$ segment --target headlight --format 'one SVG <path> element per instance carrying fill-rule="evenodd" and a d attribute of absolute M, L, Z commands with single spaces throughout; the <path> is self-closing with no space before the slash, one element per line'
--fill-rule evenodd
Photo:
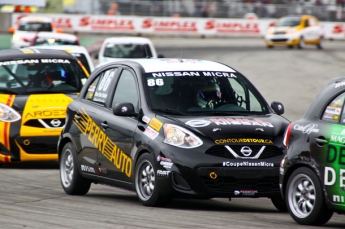
<path fill-rule="evenodd" d="M 22 38 L 18 35 L 14 34 L 12 38 L 13 41 L 18 41 Z"/>
<path fill-rule="evenodd" d="M 189 131 L 184 128 L 174 125 L 170 124 L 165 124 L 163 125 L 165 140 L 164 138 L 164 143 L 183 148 L 195 148 L 203 144 L 203 142 L 196 136 L 191 132 Z"/>
<path fill-rule="evenodd" d="M 20 120 L 21 118 L 20 114 L 10 107 L 4 104 L 0 103 L 0 121 L 7 122 L 14 122 Z"/>

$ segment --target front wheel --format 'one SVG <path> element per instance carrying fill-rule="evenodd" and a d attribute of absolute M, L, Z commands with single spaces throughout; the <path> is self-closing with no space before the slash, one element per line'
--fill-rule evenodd
<path fill-rule="evenodd" d="M 299 43 L 297 44 L 297 48 L 300 49 L 304 49 L 305 47 L 305 45 L 303 37 L 300 37 L 299 39 Z"/>
<path fill-rule="evenodd" d="M 157 169 L 155 168 L 154 161 L 152 157 L 149 153 L 143 153 L 138 160 L 135 167 L 135 187 L 137 195 L 141 203 L 146 206 L 166 206 L 170 201 L 172 197 L 167 194 L 163 195 L 159 187 L 159 183 L 158 183 L 156 177 L 157 173 Z"/>
<path fill-rule="evenodd" d="M 327 207 L 321 185 L 319 180 L 316 174 L 310 168 L 302 167 L 295 170 L 291 175 L 288 181 L 285 194 L 286 196 L 286 203 L 291 216 L 298 223 L 302 225 L 322 225 L 329 221 L 333 214 L 333 212 L 329 209 Z"/>
<path fill-rule="evenodd" d="M 62 186 L 64 190 L 67 194 L 74 195 L 84 195 L 89 191 L 91 184 L 91 182 L 79 174 L 77 166 L 77 160 L 76 153 L 72 144 L 73 143 L 67 143 L 63 148 L 60 158 L 60 177 Z"/>

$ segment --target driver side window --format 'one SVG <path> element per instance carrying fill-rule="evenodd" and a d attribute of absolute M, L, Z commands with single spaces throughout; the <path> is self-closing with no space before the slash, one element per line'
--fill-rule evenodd
<path fill-rule="evenodd" d="M 137 83 L 134 76 L 131 72 L 127 70 L 123 70 L 117 84 L 112 103 L 112 107 L 114 107 L 116 103 L 128 102 L 133 104 L 136 113 L 139 109 L 139 105 L 138 103 L 139 99 L 138 94 Z"/>

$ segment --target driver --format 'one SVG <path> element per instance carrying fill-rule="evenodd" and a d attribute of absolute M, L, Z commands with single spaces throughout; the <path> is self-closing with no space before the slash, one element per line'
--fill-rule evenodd
<path fill-rule="evenodd" d="M 207 84 L 200 86 L 199 87 L 197 90 L 197 94 L 196 99 L 199 106 L 203 108 L 208 108 L 215 109 L 213 108 L 220 104 L 222 96 L 219 85 L 213 82 L 208 82 Z"/>

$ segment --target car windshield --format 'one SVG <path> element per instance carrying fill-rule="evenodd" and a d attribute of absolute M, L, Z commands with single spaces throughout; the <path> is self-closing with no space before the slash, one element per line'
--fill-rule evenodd
<path fill-rule="evenodd" d="M 53 31 L 51 23 L 45 22 L 25 22 L 27 23 L 20 24 L 18 30 L 23 31 L 35 32 L 44 31 L 49 31 L 49 32 Z"/>
<path fill-rule="evenodd" d="M 42 37 L 38 37 L 33 41 L 33 45 L 43 45 L 47 46 L 54 45 L 79 45 L 78 41 L 76 40 L 71 40 L 59 38 L 52 38 Z"/>
<path fill-rule="evenodd" d="M 86 74 L 76 60 L 72 59 L 55 59 L 47 58 L 43 59 L 39 58 L 35 58 L 31 59 L 20 59 L 4 60 L 0 61 L 0 92 L 3 93 L 19 94 L 52 93 L 76 93 L 80 91 L 87 78 Z"/>
<path fill-rule="evenodd" d="M 179 71 L 177 72 L 162 72 L 146 73 L 145 82 L 148 102 L 150 105 L 151 109 L 167 113 L 181 115 L 186 114 L 191 115 L 203 115 L 207 114 L 214 115 L 249 114 L 265 114 L 269 113 L 269 109 L 265 100 L 253 85 L 244 77 L 239 73 L 208 71 L 203 72 L 195 71 Z"/>
<path fill-rule="evenodd" d="M 146 58 L 147 56 L 152 57 L 152 53 L 150 48 L 149 45 L 145 44 L 119 44 L 109 43 L 105 45 L 104 56 L 104 57 L 117 58 Z"/>
<path fill-rule="evenodd" d="M 300 24 L 301 18 L 299 17 L 290 17 L 288 18 L 283 18 L 279 20 L 278 21 L 275 26 L 276 27 L 291 27 L 298 26 Z"/>

